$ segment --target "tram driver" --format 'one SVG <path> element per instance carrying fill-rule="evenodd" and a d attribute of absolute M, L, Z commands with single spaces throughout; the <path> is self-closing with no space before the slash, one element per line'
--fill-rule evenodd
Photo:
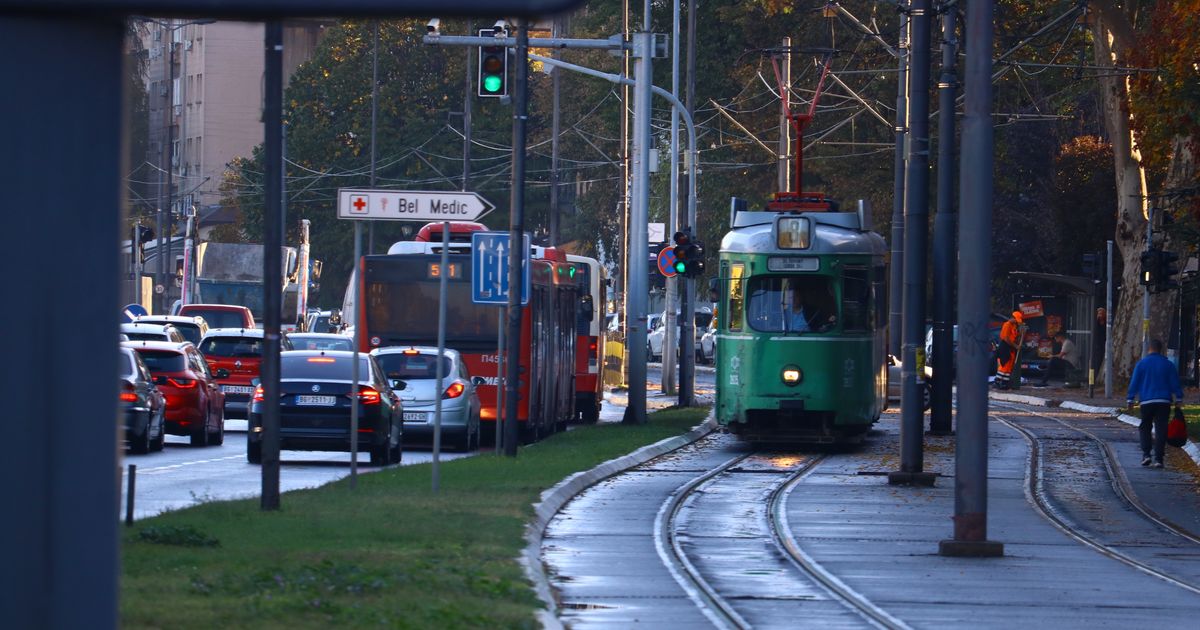
<path fill-rule="evenodd" d="M 796 332 L 825 332 L 835 327 L 837 310 L 831 281 L 826 277 L 815 276 L 811 277 L 790 277 L 763 279 L 752 290 L 749 304 L 751 321 L 754 328 L 763 331 Z"/>

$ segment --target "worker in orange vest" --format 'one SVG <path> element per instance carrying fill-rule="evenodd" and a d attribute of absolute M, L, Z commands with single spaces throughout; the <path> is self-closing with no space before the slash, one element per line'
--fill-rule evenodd
<path fill-rule="evenodd" d="M 1018 357 L 1024 326 L 1023 315 L 1019 310 L 1013 312 L 1011 317 L 1002 326 L 1000 336 L 1000 343 L 996 351 L 996 357 L 998 364 L 995 386 L 999 389 L 1013 389 L 1017 387 L 1011 381 L 1012 373 Z"/>

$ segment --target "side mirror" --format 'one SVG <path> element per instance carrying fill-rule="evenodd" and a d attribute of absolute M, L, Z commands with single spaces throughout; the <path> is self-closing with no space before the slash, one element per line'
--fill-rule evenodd
<path fill-rule="evenodd" d="M 214 374 L 216 378 L 222 379 L 230 377 L 230 373 L 226 368 L 221 368 L 216 370 Z"/>
<path fill-rule="evenodd" d="M 471 382 L 476 386 L 485 385 L 487 381 L 484 377 L 476 376 L 471 378 Z"/>
<path fill-rule="evenodd" d="M 579 309 L 585 320 L 592 321 L 594 317 L 594 309 L 593 300 L 591 295 L 584 295 L 579 298 Z"/>
<path fill-rule="evenodd" d="M 255 387 L 261 385 L 261 379 L 257 377 L 251 379 L 250 384 Z"/>

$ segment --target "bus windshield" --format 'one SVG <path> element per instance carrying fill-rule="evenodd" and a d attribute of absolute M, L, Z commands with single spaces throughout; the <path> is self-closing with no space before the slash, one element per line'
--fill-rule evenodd
<path fill-rule="evenodd" d="M 423 344 L 437 339 L 439 279 L 429 265 L 439 264 L 439 256 L 421 256 L 403 260 L 368 260 L 364 309 L 367 330 L 372 337 L 380 337 L 382 346 L 409 343 Z M 448 275 L 446 339 L 455 342 L 489 342 L 494 346 L 498 330 L 497 308 L 473 303 L 468 261 L 464 257 L 452 257 L 460 267 Z"/>

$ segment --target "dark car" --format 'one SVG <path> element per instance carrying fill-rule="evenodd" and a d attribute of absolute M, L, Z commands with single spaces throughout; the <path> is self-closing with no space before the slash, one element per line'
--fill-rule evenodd
<path fill-rule="evenodd" d="M 296 350 L 281 353 L 280 378 L 280 450 L 351 451 L 352 375 L 353 352 Z M 359 357 L 359 401 L 358 448 L 369 452 L 372 464 L 381 466 L 400 462 L 403 426 L 403 408 L 399 397 L 394 393 L 374 358 L 362 353 Z M 250 463 L 262 463 L 263 392 L 261 385 L 256 387 L 249 417 L 247 458 Z"/>
<path fill-rule="evenodd" d="M 242 419 L 247 418 L 250 400 L 254 390 L 253 380 L 259 377 L 263 350 L 263 329 L 230 328 L 226 329 L 210 329 L 201 341 L 198 348 L 214 373 L 224 395 L 224 409 L 226 417 Z M 287 335 L 281 339 L 281 350 L 285 351 L 293 349 Z"/>
<path fill-rule="evenodd" d="M 141 359 L 139 354 L 130 348 L 125 347 L 120 349 L 120 387 L 119 398 L 124 411 L 125 419 L 124 441 L 132 453 L 142 454 L 163 449 L 165 440 L 165 416 L 166 402 L 164 396 L 153 383 L 153 376 Z"/>
<path fill-rule="evenodd" d="M 150 341 L 128 341 L 121 345 L 137 351 L 154 378 L 154 383 L 166 398 L 165 427 L 168 434 L 190 437 L 192 446 L 220 445 L 224 438 L 224 395 L 201 353 L 189 342 L 178 343 Z"/>

